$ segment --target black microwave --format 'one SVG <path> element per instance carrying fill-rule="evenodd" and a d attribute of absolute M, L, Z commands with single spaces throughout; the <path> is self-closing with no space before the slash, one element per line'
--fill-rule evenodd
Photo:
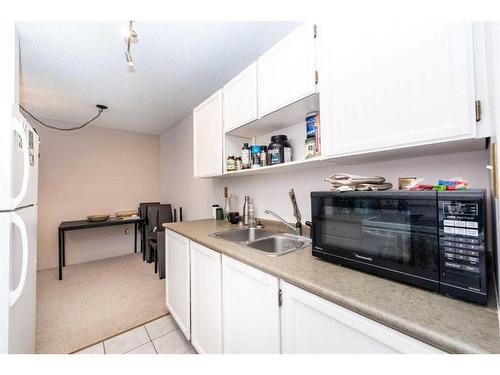
<path fill-rule="evenodd" d="M 365 271 L 484 305 L 487 301 L 485 190 L 468 190 L 464 191 L 390 191 L 368 192 L 312 192 L 312 255 L 331 262 Z"/>

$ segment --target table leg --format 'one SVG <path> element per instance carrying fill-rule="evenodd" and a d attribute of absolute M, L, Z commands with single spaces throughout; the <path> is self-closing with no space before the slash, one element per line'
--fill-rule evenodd
<path fill-rule="evenodd" d="M 145 225 L 143 225 L 142 243 L 143 249 L 143 261 L 147 260 L 146 259 L 146 238 Z"/>
<path fill-rule="evenodd" d="M 65 257 L 65 231 L 63 230 L 61 231 L 62 243 L 62 262 L 64 268 L 66 266 Z"/>
<path fill-rule="evenodd" d="M 58 233 L 58 241 L 59 259 L 59 266 L 58 264 L 59 270 L 59 280 L 62 280 L 62 239 L 61 232 L 62 232 L 59 228 Z"/>
<path fill-rule="evenodd" d="M 158 241 L 157 241 L 156 245 L 156 250 L 154 252 L 154 263 L 155 261 L 154 268 L 155 274 L 158 273 Z"/>
<path fill-rule="evenodd" d="M 137 253 L 137 236 L 138 226 L 136 222 L 135 224 L 134 241 L 134 253 Z"/>

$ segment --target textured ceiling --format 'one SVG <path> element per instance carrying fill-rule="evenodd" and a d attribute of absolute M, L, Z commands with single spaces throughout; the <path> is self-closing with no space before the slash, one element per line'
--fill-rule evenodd
<path fill-rule="evenodd" d="M 135 68 L 133 72 L 127 66 L 124 53 L 126 49 L 124 34 L 128 26 L 128 21 L 118 22 L 87 22 L 83 23 L 37 22 L 18 22 L 21 50 L 21 104 L 37 117 L 52 124 L 70 126 L 84 122 L 96 113 L 95 104 L 105 104 L 110 108 L 93 124 L 97 126 L 153 134 L 161 134 L 189 114 L 194 107 L 228 81 L 299 24 L 292 22 L 134 22 L 139 40 L 131 47 Z"/>

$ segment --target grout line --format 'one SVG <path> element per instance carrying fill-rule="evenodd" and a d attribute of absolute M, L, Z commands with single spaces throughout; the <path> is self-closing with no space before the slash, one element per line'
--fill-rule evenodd
<path fill-rule="evenodd" d="M 149 342 L 145 342 L 131 349 L 124 353 L 119 353 L 122 354 L 126 354 L 144 345 L 148 343 Z M 144 324 L 143 326 L 136 327 L 135 329 L 142 327 L 143 327 L 147 334 L 149 341 L 150 343 L 151 341 L 151 340 L 148 333 L 146 328 Z"/>
<path fill-rule="evenodd" d="M 106 341 L 120 335 L 137 328 L 141 326 L 144 326 L 149 323 L 159 319 L 166 316 L 170 315 L 170 312 L 167 311 L 167 313 L 158 317 L 152 319 L 146 322 L 140 324 L 136 326 L 113 335 L 101 340 L 95 342 L 89 345 L 80 348 L 76 350 L 69 353 L 67 354 L 75 354 L 80 351 L 95 345 L 101 342 L 102 342 L 104 346 L 104 341 Z"/>
<path fill-rule="evenodd" d="M 136 347 L 135 347 L 124 353 L 119 353 L 122 354 L 127 354 L 134 350 L 139 348 L 149 343 L 153 344 L 152 343 L 151 341 L 147 342 L 146 342 Z M 153 346 L 154 348 L 154 345 Z M 155 350 L 156 352 L 156 349 Z"/>

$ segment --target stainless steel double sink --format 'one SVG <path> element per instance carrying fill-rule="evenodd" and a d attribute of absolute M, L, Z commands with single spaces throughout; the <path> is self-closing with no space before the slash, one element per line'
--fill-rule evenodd
<path fill-rule="evenodd" d="M 210 235 L 210 236 L 242 245 L 260 251 L 269 256 L 277 256 L 289 253 L 303 248 L 309 245 L 311 241 L 309 238 L 288 233 L 284 233 L 279 231 L 261 228 L 254 228 L 246 227 L 244 228 L 227 230 L 214 233 Z"/>

